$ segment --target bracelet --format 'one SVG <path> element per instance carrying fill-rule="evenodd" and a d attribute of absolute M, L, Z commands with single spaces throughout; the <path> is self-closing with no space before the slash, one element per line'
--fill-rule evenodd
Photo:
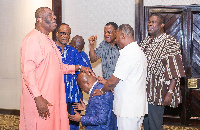
<path fill-rule="evenodd" d="M 167 91 L 172 94 L 173 94 L 173 91 L 170 89 Z"/>
<path fill-rule="evenodd" d="M 102 87 L 100 90 L 100 92 L 103 94 L 107 93 L 103 91 L 102 92 Z"/>
<path fill-rule="evenodd" d="M 79 67 L 78 71 L 80 71 L 82 66 L 80 64 Z"/>

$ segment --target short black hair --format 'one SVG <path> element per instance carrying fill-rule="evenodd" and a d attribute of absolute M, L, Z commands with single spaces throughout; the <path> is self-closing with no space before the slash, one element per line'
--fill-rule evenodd
<path fill-rule="evenodd" d="M 117 30 L 118 26 L 115 22 L 110 22 L 108 23 L 104 26 L 112 25 L 115 30 Z"/>
<path fill-rule="evenodd" d="M 121 32 L 127 35 L 130 36 L 132 36 L 134 39 L 134 31 L 132 27 L 128 24 L 123 24 L 119 26 L 119 31 L 123 31 Z"/>
<path fill-rule="evenodd" d="M 157 13 L 152 13 L 149 18 L 152 16 L 156 16 L 160 18 L 160 23 L 162 24 L 163 23 L 164 25 L 165 21 L 164 18 L 161 14 Z"/>
<path fill-rule="evenodd" d="M 44 12 L 45 14 L 45 9 L 51 9 L 47 7 L 41 7 L 37 9 L 35 13 L 35 18 L 39 18 L 43 17 Z"/>
<path fill-rule="evenodd" d="M 62 23 L 58 25 L 56 29 L 56 32 L 58 32 L 58 31 L 61 26 L 61 25 L 65 25 L 69 26 L 70 30 L 71 29 L 69 25 L 65 23 Z"/>

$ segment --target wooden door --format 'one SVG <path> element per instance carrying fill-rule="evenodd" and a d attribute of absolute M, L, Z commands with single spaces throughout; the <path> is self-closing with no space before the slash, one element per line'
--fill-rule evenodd
<path fill-rule="evenodd" d="M 190 8 L 189 11 L 191 15 L 191 35 L 192 39 L 191 46 L 191 68 L 191 77 L 197 78 L 195 77 L 200 77 L 200 8 Z M 200 89 L 191 89 L 189 94 L 190 98 L 190 116 L 199 117 L 200 117 Z"/>
<path fill-rule="evenodd" d="M 191 58 L 192 62 L 191 66 L 193 67 L 191 69 L 192 75 L 190 76 L 195 77 L 200 77 L 200 10 L 196 10 L 192 11 L 191 9 L 192 21 L 192 42 L 191 46 L 192 60 Z"/>

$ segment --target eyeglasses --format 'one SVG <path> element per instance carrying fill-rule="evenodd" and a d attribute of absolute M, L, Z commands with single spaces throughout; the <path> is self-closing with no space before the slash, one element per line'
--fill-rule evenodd
<path fill-rule="evenodd" d="M 70 33 L 62 32 L 58 32 L 63 36 L 64 35 L 68 35 L 69 37 Z"/>

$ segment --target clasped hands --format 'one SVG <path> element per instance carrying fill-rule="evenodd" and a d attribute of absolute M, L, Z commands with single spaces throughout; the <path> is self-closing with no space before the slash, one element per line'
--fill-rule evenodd
<path fill-rule="evenodd" d="M 68 118 L 73 121 L 80 122 L 81 120 L 81 115 L 76 111 L 79 110 L 86 110 L 86 106 L 84 102 L 80 99 L 80 103 L 74 103 L 74 105 L 72 105 L 74 109 L 75 115 L 72 115 L 68 114 Z"/>

